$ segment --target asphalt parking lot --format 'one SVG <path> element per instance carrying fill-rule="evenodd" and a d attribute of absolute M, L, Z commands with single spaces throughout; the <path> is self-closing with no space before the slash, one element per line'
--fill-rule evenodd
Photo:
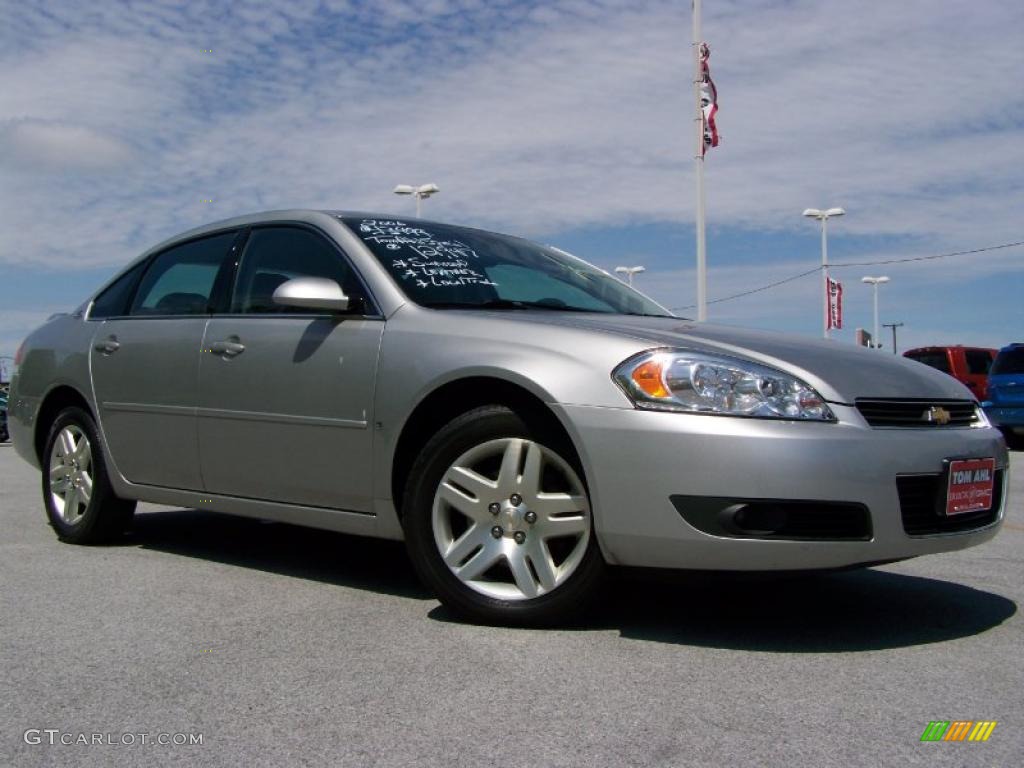
<path fill-rule="evenodd" d="M 3 443 L 0 462 L 0 766 L 66 765 L 593 766 L 1018 766 L 1024 751 L 1024 627 L 1018 607 L 1024 598 L 1024 453 L 1012 454 L 1011 500 L 1002 534 L 983 547 L 867 570 L 793 578 L 694 575 L 668 578 L 621 577 L 611 586 L 601 611 L 582 627 L 542 631 L 477 627 L 457 622 L 416 582 L 401 545 L 205 513 L 144 506 L 124 544 L 94 549 L 60 544 L 42 516 L 37 474 Z M 985 743 L 920 743 L 921 733 L 932 720 L 993 720 L 999 723 Z M 169 742 L 201 734 L 202 744 L 154 744 L 162 733 Z M 80 744 L 81 735 L 131 743 Z"/>

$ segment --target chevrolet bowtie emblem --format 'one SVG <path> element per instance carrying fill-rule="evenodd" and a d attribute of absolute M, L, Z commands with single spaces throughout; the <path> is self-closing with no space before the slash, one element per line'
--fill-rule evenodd
<path fill-rule="evenodd" d="M 933 406 L 926 410 L 922 416 L 922 420 L 931 423 L 936 423 L 940 425 L 945 425 L 949 423 L 951 419 L 951 413 L 942 407 L 937 407 Z"/>

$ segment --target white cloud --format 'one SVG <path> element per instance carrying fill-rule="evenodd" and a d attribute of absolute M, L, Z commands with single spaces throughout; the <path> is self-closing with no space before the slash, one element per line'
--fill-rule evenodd
<path fill-rule="evenodd" d="M 132 154 L 130 147 L 116 138 L 105 135 L 86 126 L 58 123 L 35 119 L 22 119 L 0 124 L 0 165 L 33 172 L 100 171 L 117 168 L 128 162 Z"/>
<path fill-rule="evenodd" d="M 410 203 L 389 193 L 395 183 L 437 182 L 443 192 L 428 202 L 428 214 L 552 239 L 561 230 L 578 226 L 658 221 L 688 223 L 693 217 L 689 4 L 684 2 L 403 2 L 181 3 L 150 0 L 133 4 L 64 4 L 41 11 L 20 4 L 0 38 L 0 147 L 17 141 L 19 164 L 0 188 L 0 263 L 61 267 L 117 264 L 166 236 L 208 220 L 256 209 L 305 205 L 407 211 Z M 712 45 L 712 71 L 720 90 L 722 145 L 707 157 L 708 199 L 711 226 L 782 230 L 807 229 L 798 212 L 807 206 L 844 204 L 843 233 L 908 236 L 918 254 L 1021 239 L 1024 103 L 1024 6 L 1016 2 L 778 2 L 736 0 L 705 5 L 705 32 Z M 786 324 L 816 302 L 817 280 L 810 278 L 743 301 L 715 306 L 713 318 Z M 716 253 L 711 273 L 711 297 L 766 283 L 814 265 L 778 263 L 740 268 Z M 963 262 L 923 262 L 892 285 L 937 285 L 935 296 L 950 296 Z M 990 275 L 1019 273 L 1019 251 L 970 263 Z M 692 283 L 681 273 L 665 277 L 671 305 L 691 304 Z M 89 158 L 88 174 L 68 158 Z"/>

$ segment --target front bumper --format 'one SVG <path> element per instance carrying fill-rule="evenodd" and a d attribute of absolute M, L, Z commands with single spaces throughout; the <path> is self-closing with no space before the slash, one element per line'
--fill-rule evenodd
<path fill-rule="evenodd" d="M 780 570 L 833 568 L 895 560 L 969 547 L 992 538 L 1002 523 L 1009 456 L 999 431 L 988 427 L 936 429 L 870 429 L 853 407 L 832 406 L 839 423 L 789 422 L 556 404 L 556 410 L 580 451 L 592 499 L 598 539 L 607 560 L 615 564 L 648 567 L 725 570 Z M 870 512 L 870 539 L 854 541 L 765 540 L 712 535 L 696 529 L 684 520 L 669 497 L 676 496 L 811 500 L 864 505 Z M 911 536 L 903 530 L 897 476 L 940 474 L 946 459 L 994 457 L 1004 479 L 1000 511 L 993 523 L 967 532 Z"/>

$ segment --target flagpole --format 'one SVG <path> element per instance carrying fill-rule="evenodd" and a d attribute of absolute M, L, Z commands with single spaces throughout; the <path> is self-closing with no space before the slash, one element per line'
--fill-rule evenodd
<path fill-rule="evenodd" d="M 698 321 L 707 321 L 706 280 L 706 243 L 705 220 L 704 165 L 704 118 L 701 88 L 703 81 L 700 46 L 701 42 L 701 0 L 692 0 L 693 23 L 694 92 L 696 112 L 695 120 L 696 148 L 695 158 L 696 166 L 696 191 L 697 195 L 696 216 L 697 304 Z"/>
<path fill-rule="evenodd" d="M 829 280 L 828 258 L 827 245 L 827 225 L 828 217 L 824 216 L 821 220 L 821 239 L 822 271 L 824 276 L 825 296 L 825 314 L 823 324 L 823 336 L 826 340 L 830 338 L 831 298 L 831 288 Z"/>

